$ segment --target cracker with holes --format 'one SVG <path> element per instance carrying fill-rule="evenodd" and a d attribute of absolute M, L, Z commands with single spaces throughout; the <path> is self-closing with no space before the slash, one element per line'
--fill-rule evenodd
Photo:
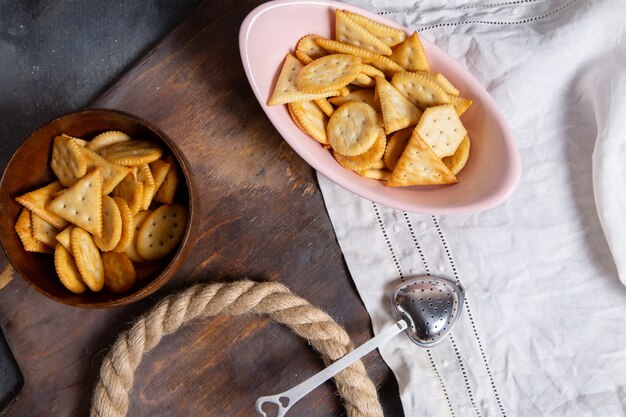
<path fill-rule="evenodd" d="M 87 172 L 87 163 L 81 152 L 81 147 L 75 142 L 73 138 L 65 136 L 56 136 L 54 139 L 52 153 L 52 159 L 50 163 L 50 167 L 62 185 L 67 187 L 73 184 Z"/>
<path fill-rule="evenodd" d="M 140 182 L 137 176 L 138 168 L 133 168 L 129 173 L 115 188 L 112 192 L 112 196 L 121 198 L 126 201 L 133 215 L 137 213 L 143 207 L 144 199 L 144 184 Z"/>
<path fill-rule="evenodd" d="M 103 148 L 98 151 L 99 154 L 109 161 L 124 166 L 138 166 L 152 162 L 160 158 L 163 153 L 162 147 L 153 141 L 145 140 L 129 140 L 116 143 Z"/>
<path fill-rule="evenodd" d="M 15 200 L 20 204 L 43 219 L 57 228 L 62 229 L 67 225 L 67 221 L 62 218 L 48 209 L 47 206 L 52 200 L 56 194 L 63 190 L 63 186 L 57 181 L 43 187 L 35 190 L 18 197 Z"/>
<path fill-rule="evenodd" d="M 423 110 L 429 107 L 450 103 L 449 95 L 434 81 L 418 73 L 402 72 L 394 75 L 391 81 L 392 85 L 413 103 Z"/>
<path fill-rule="evenodd" d="M 113 199 L 117 205 L 120 212 L 122 223 L 122 230 L 118 244 L 114 247 L 113 252 L 124 252 L 132 242 L 134 230 L 133 225 L 133 214 L 127 204 L 122 198 L 118 197 L 113 197 Z"/>
<path fill-rule="evenodd" d="M 94 235 L 94 242 L 99 249 L 103 251 L 110 251 L 114 249 L 119 242 L 122 232 L 122 222 L 120 209 L 115 201 L 107 195 L 103 196 L 102 205 L 102 235 L 99 237 Z"/>
<path fill-rule="evenodd" d="M 119 131 L 107 131 L 96 136 L 90 141 L 86 144 L 86 148 L 92 151 L 96 152 L 104 148 L 114 144 L 122 142 L 131 140 L 131 137 L 127 134 L 123 132 Z"/>
<path fill-rule="evenodd" d="M 49 211 L 73 224 L 82 228 L 95 236 L 101 236 L 102 232 L 102 179 L 100 167 L 89 172 L 73 185 L 48 203 L 46 207 Z"/>
<path fill-rule="evenodd" d="M 305 101 L 340 95 L 340 91 L 336 90 L 316 93 L 307 93 L 299 90 L 296 84 L 296 78 L 305 65 L 288 53 L 285 58 L 285 60 L 272 95 L 267 103 L 270 106 L 299 101 Z"/>
<path fill-rule="evenodd" d="M 35 238 L 32 232 L 31 217 L 31 213 L 27 208 L 23 208 L 14 226 L 16 232 L 25 250 L 29 252 L 46 253 L 50 253 L 50 248 Z"/>
<path fill-rule="evenodd" d="M 385 133 L 388 134 L 407 127 L 416 125 L 422 116 L 422 111 L 399 92 L 393 85 L 383 78 L 377 76 L 376 81 L 376 87 L 379 97 L 380 105 L 384 122 Z"/>
<path fill-rule="evenodd" d="M 298 90 L 308 93 L 322 93 L 334 91 L 344 87 L 352 82 L 358 76 L 361 62 L 361 60 L 357 57 L 345 54 L 332 54 L 320 58 L 307 65 L 300 71 L 296 77 L 296 86 Z"/>
<path fill-rule="evenodd" d="M 346 156 L 336 152 L 333 155 L 339 164 L 345 168 L 357 171 L 372 168 L 380 161 L 384 154 L 386 143 L 386 137 L 382 129 L 379 129 L 380 131 L 376 140 L 372 146 L 364 153 L 354 156 Z"/>
<path fill-rule="evenodd" d="M 163 258 L 172 252 L 177 248 L 183 237 L 186 228 L 188 212 L 186 207 L 180 204 L 176 204 L 170 205 L 164 204 L 149 215 L 140 229 L 137 236 L 137 251 L 143 259 L 150 260 L 154 260 Z"/>
<path fill-rule="evenodd" d="M 70 291 L 76 294 L 83 294 L 88 288 L 82 278 L 71 252 L 60 243 L 56 245 L 54 253 L 54 264 L 57 275 L 63 286 Z"/>
<path fill-rule="evenodd" d="M 429 71 L 430 67 L 425 52 L 418 34 L 415 31 L 413 34 L 400 44 L 394 47 L 393 53 L 391 54 L 390 59 L 397 63 L 407 71 L 418 71 L 422 70 Z"/>
<path fill-rule="evenodd" d="M 138 212 L 133 218 L 133 237 L 130 243 L 124 252 L 132 261 L 136 263 L 140 263 L 146 261 L 141 256 L 137 250 L 137 238 L 139 230 L 144 223 L 147 218 L 153 211 L 148 210 Z"/>
<path fill-rule="evenodd" d="M 360 25 L 344 11 L 337 9 L 335 13 L 335 37 L 337 41 L 356 46 L 383 55 L 390 55 L 392 51 L 390 47 L 382 41 Z"/>
<path fill-rule="evenodd" d="M 385 186 L 437 185 L 438 184 L 448 184 L 455 183 L 457 179 L 415 130 L 414 130 L 401 156 L 395 166 Z"/>
<path fill-rule="evenodd" d="M 453 155 L 461 142 L 467 133 L 456 112 L 452 105 L 442 105 L 444 106 L 429 107 L 424 113 L 415 129 L 415 131 L 431 148 L 437 157 L 441 158 Z"/>
<path fill-rule="evenodd" d="M 104 287 L 109 291 L 115 293 L 123 293 L 128 291 L 135 285 L 136 279 L 136 272 L 132 262 L 124 253 L 108 252 L 102 253 L 102 260 L 104 271 Z"/>
<path fill-rule="evenodd" d="M 56 245 L 56 235 L 58 234 L 58 230 L 53 226 L 48 223 L 40 217 L 35 214 L 31 214 L 31 220 L 32 234 L 35 239 L 49 247 L 53 249 Z"/>
<path fill-rule="evenodd" d="M 328 116 L 312 101 L 306 101 L 302 102 L 289 103 L 288 107 L 302 127 L 302 130 L 309 135 L 322 144 L 328 144 L 328 139 L 326 133 L 326 129 L 328 122 Z"/>
<path fill-rule="evenodd" d="M 83 281 L 89 289 L 95 292 L 99 291 L 103 288 L 104 282 L 104 271 L 100 252 L 95 244 L 91 235 L 80 227 L 75 227 L 71 233 L 71 241 L 72 253 L 81 277 Z"/>
<path fill-rule="evenodd" d="M 379 135 L 380 129 L 377 115 L 372 107 L 364 103 L 352 102 L 348 102 L 337 109 L 333 114 L 329 120 L 327 129 L 329 142 L 333 149 L 340 154 L 348 156 L 353 156 L 361 154 L 367 151 L 374 143 Z"/>

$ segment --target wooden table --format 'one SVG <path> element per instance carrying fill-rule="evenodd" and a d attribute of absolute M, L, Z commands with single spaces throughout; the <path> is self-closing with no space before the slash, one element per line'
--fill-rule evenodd
<path fill-rule="evenodd" d="M 18 276 L 0 292 L 0 320 L 26 381 L 20 397 L 7 412 L 7 416 L 82 416 L 88 413 L 92 391 L 103 355 L 121 330 L 164 295 L 195 282 L 229 281 L 244 277 L 281 281 L 343 324 L 357 345 L 372 336 L 369 318 L 355 290 L 340 251 L 312 169 L 289 148 L 264 115 L 249 86 L 240 61 L 238 46 L 239 23 L 260 2 L 251 0 L 234 2 L 206 1 L 191 16 L 92 105 L 128 111 L 155 123 L 177 142 L 192 165 L 199 186 L 202 219 L 197 241 L 187 261 L 174 279 L 153 297 L 126 307 L 104 310 L 83 310 L 54 303 L 28 287 Z M 236 319 L 221 317 L 194 323 L 162 341 L 137 370 L 129 416 L 255 416 L 253 403 L 258 396 L 276 393 L 290 387 L 323 368 L 316 354 L 286 328 L 259 317 Z M 336 416 L 344 413 L 329 382 L 296 405 L 290 413 L 301 416 Z M 365 365 L 376 384 L 384 387 L 383 398 L 387 415 L 402 416 L 396 386 L 387 367 L 376 353 L 365 358 Z M 2 257 L 3 278 L 12 273 Z"/>

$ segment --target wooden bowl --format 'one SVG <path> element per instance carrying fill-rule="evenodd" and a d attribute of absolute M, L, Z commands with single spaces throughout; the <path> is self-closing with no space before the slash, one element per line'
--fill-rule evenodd
<path fill-rule="evenodd" d="M 133 115 L 110 109 L 87 109 L 63 115 L 45 124 L 32 133 L 17 150 L 9 162 L 0 181 L 0 242 L 12 266 L 25 281 L 38 291 L 51 299 L 68 305 L 87 308 L 102 308 L 122 305 L 144 298 L 164 285 L 176 272 L 188 252 L 193 241 L 192 235 L 197 229 L 196 225 L 198 213 L 193 176 L 188 162 L 173 140 L 152 124 Z M 15 201 L 16 197 L 48 184 L 56 179 L 50 167 L 53 137 L 62 133 L 81 138 L 90 139 L 106 130 L 117 130 L 125 132 L 132 137 L 156 141 L 164 145 L 164 149 L 175 156 L 182 174 L 175 199 L 189 207 L 189 218 L 183 238 L 177 251 L 162 261 L 158 268 L 140 281 L 128 293 L 116 294 L 103 290 L 96 293 L 88 291 L 82 294 L 75 294 L 69 291 L 60 283 L 55 270 L 52 255 L 35 253 L 25 251 L 14 229 L 14 225 L 22 207 Z"/>

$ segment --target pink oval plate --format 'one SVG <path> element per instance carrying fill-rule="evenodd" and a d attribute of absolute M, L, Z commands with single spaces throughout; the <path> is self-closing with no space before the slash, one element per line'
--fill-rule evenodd
<path fill-rule="evenodd" d="M 333 158 L 331 154 L 298 128 L 290 118 L 286 105 L 270 106 L 266 103 L 272 92 L 286 53 L 294 50 L 297 41 L 304 35 L 313 33 L 330 38 L 334 21 L 334 13 L 337 8 L 350 10 L 390 26 L 413 33 L 391 21 L 365 10 L 342 3 L 324 0 L 276 0 L 263 4 L 252 11 L 241 24 L 239 39 L 241 57 L 249 82 L 262 108 L 281 135 L 297 153 L 315 169 L 335 183 L 364 198 L 387 206 L 407 211 L 428 214 L 454 214 L 476 212 L 489 209 L 505 201 L 518 183 L 521 171 L 519 154 L 513 136 L 496 104 L 484 88 L 468 71 L 445 52 L 432 43 L 422 38 L 423 44 L 433 71 L 440 72 L 460 90 L 461 96 L 472 99 L 475 103 L 462 115 L 462 120 L 469 134 L 471 142 L 470 157 L 465 167 L 458 175 L 458 184 L 439 186 L 387 187 L 380 181 L 364 178 L 340 166 Z"/>

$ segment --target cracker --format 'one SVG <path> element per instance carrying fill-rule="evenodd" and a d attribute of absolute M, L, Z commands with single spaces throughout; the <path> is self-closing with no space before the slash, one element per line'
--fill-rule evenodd
<path fill-rule="evenodd" d="M 75 227 L 71 233 L 71 240 L 72 254 L 81 277 L 84 283 L 94 292 L 100 291 L 103 287 L 104 283 L 104 270 L 100 253 L 91 236 L 88 232 L 79 227 Z"/>
<path fill-rule="evenodd" d="M 94 242 L 99 249 L 103 251 L 110 251 L 114 249 L 119 242 L 122 232 L 122 222 L 120 210 L 114 199 L 105 194 L 102 201 L 102 237 L 94 236 Z"/>
<path fill-rule="evenodd" d="M 122 198 L 118 197 L 113 197 L 113 199 L 117 205 L 120 212 L 122 223 L 122 230 L 120 238 L 118 243 L 112 251 L 120 253 L 125 251 L 132 242 L 134 230 L 133 225 L 133 215 L 130 209 L 127 204 Z"/>
<path fill-rule="evenodd" d="M 46 245 L 36 240 L 32 234 L 31 217 L 31 212 L 27 208 L 23 208 L 15 224 L 15 230 L 25 250 L 29 252 L 47 253 L 51 251 Z"/>
<path fill-rule="evenodd" d="M 353 156 L 361 154 L 367 151 L 375 142 L 380 132 L 380 128 L 377 115 L 372 107 L 364 103 L 353 102 L 349 102 L 344 104 L 335 111 L 329 120 L 327 130 L 329 142 L 334 150 L 339 153 L 348 156 Z"/>
<path fill-rule="evenodd" d="M 334 108 L 329 101 L 325 98 L 320 98 L 322 99 L 318 99 L 314 100 L 315 104 L 328 116 L 330 117 L 334 111 Z"/>
<path fill-rule="evenodd" d="M 345 168 L 356 171 L 363 170 L 373 167 L 384 155 L 386 143 L 386 136 L 381 128 L 380 132 L 374 144 L 364 153 L 354 156 L 348 156 L 342 155 L 336 152 L 333 155 L 339 164 Z"/>
<path fill-rule="evenodd" d="M 390 47 L 383 42 L 360 25 L 347 14 L 341 10 L 337 9 L 335 12 L 335 39 L 340 42 L 353 45 L 377 53 L 384 55 L 390 55 L 392 51 Z"/>
<path fill-rule="evenodd" d="M 50 211 L 46 207 L 57 193 L 64 189 L 58 181 L 18 197 L 14 200 L 60 230 L 68 224 L 64 219 Z"/>
<path fill-rule="evenodd" d="M 159 159 L 149 164 L 150 169 L 155 182 L 155 193 L 160 187 L 164 181 L 166 177 L 174 162 L 170 163 L 161 159 Z"/>
<path fill-rule="evenodd" d="M 86 159 L 88 164 L 88 171 L 97 167 L 101 168 L 103 182 L 102 191 L 103 195 L 109 194 L 128 174 L 131 170 L 131 168 L 119 165 L 108 161 L 95 152 L 88 149 L 83 149 L 82 152 Z"/>
<path fill-rule="evenodd" d="M 472 99 L 462 98 L 464 97 L 450 95 L 449 97 L 450 103 L 451 104 L 453 105 L 458 116 L 461 116 L 473 103 Z"/>
<path fill-rule="evenodd" d="M 87 163 L 81 152 L 81 147 L 75 142 L 73 138 L 65 136 L 56 136 L 53 143 L 52 156 L 50 167 L 58 179 L 61 184 L 67 187 L 72 185 L 80 178 L 86 174 L 87 170 Z"/>
<path fill-rule="evenodd" d="M 305 66 L 296 76 L 296 87 L 301 91 L 308 93 L 321 93 L 335 91 L 351 83 L 358 75 L 361 62 L 359 58 L 351 55 L 343 54 L 332 54 L 320 58 Z"/>
<path fill-rule="evenodd" d="M 328 139 L 326 133 L 326 127 L 328 123 L 328 117 L 312 100 L 307 102 L 296 102 L 288 104 L 289 108 L 296 117 L 305 132 L 311 136 L 317 141 L 322 144 L 328 144 Z"/>
<path fill-rule="evenodd" d="M 379 169 L 371 168 L 367 169 L 355 171 L 357 174 L 366 178 L 374 179 L 379 180 L 388 180 L 391 174 L 390 170 L 384 169 Z"/>
<path fill-rule="evenodd" d="M 396 132 L 391 136 L 388 142 L 383 159 L 385 165 L 389 170 L 393 170 L 397 162 L 402 154 L 411 135 L 414 127 L 409 127 L 404 129 L 403 129 Z"/>
<path fill-rule="evenodd" d="M 137 179 L 137 172 L 138 168 L 135 167 L 115 188 L 111 194 L 115 197 L 119 197 L 125 200 L 133 215 L 137 213 L 143 207 L 144 199 L 144 184 Z"/>
<path fill-rule="evenodd" d="M 180 204 L 168 205 L 166 204 L 161 206 L 148 216 L 138 233 L 137 240 L 137 250 L 141 257 L 147 260 L 153 260 L 162 258 L 176 250 L 183 237 L 186 227 L 188 213 L 187 208 Z"/>
<path fill-rule="evenodd" d="M 63 245 L 59 243 L 56 246 L 54 253 L 54 264 L 57 275 L 63 286 L 70 291 L 77 294 L 83 294 L 88 288 L 82 278 L 80 272 L 72 255 Z"/>
<path fill-rule="evenodd" d="M 136 284 L 136 272 L 133 264 L 129 258 L 123 253 L 109 252 L 102 253 L 102 261 L 104 269 L 104 287 L 109 291 L 115 293 L 123 293 L 128 291 Z"/>
<path fill-rule="evenodd" d="M 403 31 L 372 20 L 364 16 L 347 10 L 342 11 L 370 33 L 375 36 L 381 41 L 388 46 L 391 47 L 404 41 L 408 35 Z"/>
<path fill-rule="evenodd" d="M 288 111 L 293 121 L 298 127 L 300 130 L 306 133 L 306 131 L 302 125 L 293 111 L 293 109 L 290 102 L 289 104 L 288 102 L 287 107 Z"/>
<path fill-rule="evenodd" d="M 468 135 L 465 135 L 454 154 L 454 155 L 449 156 L 442 159 L 443 162 L 454 175 L 460 172 L 464 167 L 469 157 L 470 149 L 470 140 Z"/>
<path fill-rule="evenodd" d="M 318 45 L 314 40 L 322 37 L 314 34 L 310 34 L 303 37 L 297 42 L 296 47 L 296 57 L 302 61 L 302 63 L 306 65 L 314 60 L 322 57 L 328 54 L 328 52 Z"/>
<path fill-rule="evenodd" d="M 73 140 L 75 143 L 81 147 L 85 147 L 86 146 L 88 142 L 86 140 L 68 135 L 64 133 L 63 132 L 60 136 Z"/>
<path fill-rule="evenodd" d="M 56 235 L 56 241 L 62 245 L 63 245 L 63 247 L 69 251 L 71 251 L 71 232 L 75 226 L 71 225 L 70 225 Z"/>
<path fill-rule="evenodd" d="M 355 79 L 351 84 L 362 87 L 366 88 L 373 87 L 375 84 L 375 80 L 365 74 L 361 73 L 359 73 Z"/>
<path fill-rule="evenodd" d="M 360 68 L 361 69 L 361 73 L 373 78 L 378 77 L 382 77 L 384 79 L 385 75 L 382 71 L 371 65 L 366 64 L 362 64 Z"/>
<path fill-rule="evenodd" d="M 338 91 L 333 91 L 311 94 L 300 91 L 296 85 L 296 80 L 297 76 L 304 67 L 300 61 L 288 53 L 286 56 L 273 92 L 267 103 L 270 106 L 288 103 L 298 101 L 307 101 L 326 97 L 337 96 L 341 93 Z"/>
<path fill-rule="evenodd" d="M 139 230 L 145 221 L 148 216 L 152 213 L 152 211 L 146 210 L 137 213 L 133 218 L 133 238 L 130 245 L 126 249 L 124 252 L 133 262 L 140 263 L 146 261 L 141 256 L 137 250 L 137 238 Z"/>
<path fill-rule="evenodd" d="M 393 85 L 383 78 L 377 76 L 376 81 L 376 87 L 379 97 L 384 123 L 385 134 L 389 134 L 395 131 L 411 126 L 416 125 L 422 115 L 422 111 L 399 92 Z"/>
<path fill-rule="evenodd" d="M 376 110 L 380 108 L 377 100 L 375 100 L 375 96 L 374 89 L 361 89 L 350 92 L 348 95 L 344 96 L 330 98 L 328 101 L 335 106 L 339 107 L 344 104 L 348 102 L 360 102 L 365 103 L 369 105 Z"/>
<path fill-rule="evenodd" d="M 397 63 L 407 71 L 429 71 L 430 69 L 426 54 L 418 34 L 415 31 L 411 36 L 401 43 L 394 47 L 393 53 L 391 54 L 390 59 Z"/>
<path fill-rule="evenodd" d="M 458 96 L 460 92 L 443 74 L 439 73 L 434 73 L 430 72 L 431 76 L 446 93 L 453 96 Z"/>
<path fill-rule="evenodd" d="M 169 161 L 172 167 L 167 174 L 164 181 L 158 189 L 154 197 L 153 201 L 169 204 L 173 204 L 179 180 L 179 175 L 177 167 L 173 157 L 171 157 Z"/>
<path fill-rule="evenodd" d="M 137 180 L 143 184 L 143 200 L 141 209 L 146 210 L 148 209 L 156 192 L 156 184 L 148 163 L 139 167 L 137 171 Z"/>
<path fill-rule="evenodd" d="M 154 141 L 146 140 L 130 140 L 116 143 L 108 146 L 99 150 L 99 152 L 103 157 L 111 162 L 121 165 L 128 166 L 138 166 L 152 162 L 160 158 L 163 152 L 162 147 Z"/>
<path fill-rule="evenodd" d="M 450 96 L 434 81 L 418 73 L 402 72 L 394 75 L 391 81 L 392 85 L 413 103 L 424 111 L 427 107 L 436 106 L 442 104 L 446 104 L 450 102 Z"/>
<path fill-rule="evenodd" d="M 437 156 L 430 147 L 414 130 L 402 154 L 385 185 L 392 186 L 429 185 L 456 183 L 457 179 Z"/>
<path fill-rule="evenodd" d="M 383 55 L 381 55 L 363 48 L 341 42 L 335 40 L 323 38 L 318 38 L 314 40 L 318 45 L 327 50 L 333 53 L 338 54 L 346 54 L 361 58 L 361 61 L 365 63 L 370 62 Z"/>
<path fill-rule="evenodd" d="M 101 236 L 102 230 L 102 177 L 100 168 L 95 168 L 69 188 L 47 204 L 47 209 L 55 214 L 97 236 Z"/>
<path fill-rule="evenodd" d="M 369 64 L 375 68 L 383 72 L 389 78 L 396 74 L 400 72 L 404 72 L 404 70 L 400 65 L 393 61 L 388 57 L 380 55 L 369 61 Z"/>
<path fill-rule="evenodd" d="M 451 104 L 427 108 L 415 129 L 419 135 L 432 149 L 439 159 L 454 154 L 459 144 L 463 139 L 467 132 Z"/>
<path fill-rule="evenodd" d="M 131 140 L 131 137 L 127 134 L 123 132 L 119 131 L 107 131 L 96 136 L 89 142 L 87 143 L 86 148 L 92 151 L 96 152 L 104 148 L 114 144 L 126 141 Z"/>
<path fill-rule="evenodd" d="M 57 233 L 58 235 L 58 230 L 53 226 L 48 223 L 35 214 L 31 213 L 31 229 L 33 237 L 38 241 L 42 243 L 51 248 L 53 248 L 57 245 L 56 238 Z"/>

